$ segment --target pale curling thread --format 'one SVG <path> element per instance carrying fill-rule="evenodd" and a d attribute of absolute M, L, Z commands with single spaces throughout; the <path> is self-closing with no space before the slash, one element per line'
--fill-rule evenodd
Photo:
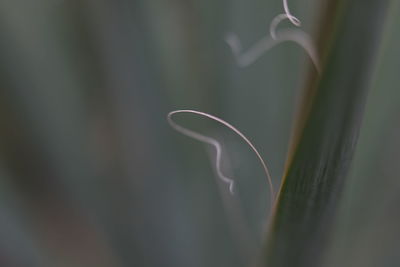
<path fill-rule="evenodd" d="M 275 46 L 285 41 L 291 41 L 296 43 L 302 47 L 306 51 L 313 63 L 317 71 L 320 72 L 321 70 L 317 51 L 311 38 L 306 32 L 299 30 L 292 30 L 288 29 L 279 31 L 278 36 L 276 30 L 278 26 L 283 20 L 287 19 L 296 26 L 301 26 L 301 21 L 290 13 L 287 0 L 283 0 L 283 5 L 285 13 L 275 16 L 271 22 L 269 28 L 270 36 L 265 36 L 251 47 L 245 52 L 242 52 L 242 46 L 239 38 L 234 33 L 228 33 L 225 37 L 225 41 L 230 47 L 237 63 L 241 67 L 246 67 L 250 65 L 260 58 L 263 54 Z"/>
<path fill-rule="evenodd" d="M 270 34 L 273 40 L 277 39 L 276 33 L 276 29 L 279 24 L 284 20 L 286 19 L 290 19 L 290 18 L 285 12 L 284 14 L 280 14 L 274 17 L 270 24 Z M 300 26 L 298 25 L 294 24 L 297 26 Z"/>
<path fill-rule="evenodd" d="M 283 5 L 285 13 L 287 17 L 295 26 L 299 26 L 301 25 L 301 21 L 296 17 L 291 14 L 289 9 L 287 0 L 283 0 Z"/>
<path fill-rule="evenodd" d="M 257 42 L 246 51 L 244 52 L 241 51 L 241 43 L 238 37 L 234 34 L 230 33 L 226 36 L 225 40 L 230 47 L 237 63 L 241 67 L 246 67 L 250 65 L 256 61 L 266 52 L 277 45 L 283 42 L 287 41 L 291 41 L 296 43 L 302 47 L 307 53 L 314 65 L 318 72 L 321 72 L 320 63 L 318 57 L 317 52 L 309 35 L 302 30 L 294 29 L 286 29 L 280 30 L 277 35 L 274 31 L 275 38 L 270 36 L 266 36 Z"/>
<path fill-rule="evenodd" d="M 228 128 L 234 132 L 242 139 L 243 139 L 256 155 L 260 162 L 263 168 L 264 173 L 265 173 L 270 190 L 271 202 L 271 206 L 273 206 L 274 200 L 274 193 L 272 181 L 269 171 L 265 162 L 261 156 L 259 152 L 250 140 L 241 132 L 237 128 L 225 121 L 217 117 L 207 113 L 199 111 L 186 109 L 188 110 L 178 110 L 170 112 L 167 116 L 167 120 L 171 127 L 182 134 L 204 143 L 211 145 L 216 149 L 216 171 L 220 179 L 225 182 L 229 184 L 229 190 L 233 195 L 234 184 L 234 180 L 224 175 L 221 168 L 222 150 L 220 143 L 216 140 L 210 137 L 201 134 L 192 130 L 190 130 L 178 124 L 172 119 L 173 115 L 180 113 L 189 113 L 199 115 L 213 120 L 223 125 Z"/>

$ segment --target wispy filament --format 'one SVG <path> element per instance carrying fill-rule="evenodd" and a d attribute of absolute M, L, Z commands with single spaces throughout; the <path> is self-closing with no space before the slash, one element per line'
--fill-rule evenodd
<path fill-rule="evenodd" d="M 284 20 L 286 19 L 290 19 L 290 18 L 285 12 L 284 14 L 280 14 L 273 18 L 273 19 L 270 24 L 270 34 L 272 38 L 273 39 L 277 39 L 276 33 L 276 29 L 279 24 Z M 298 25 L 294 24 L 297 26 L 300 26 Z"/>
<path fill-rule="evenodd" d="M 300 20 L 291 14 L 288 6 L 287 0 L 283 0 L 283 5 L 285 13 L 289 20 L 296 26 L 300 26 L 301 24 Z"/>
<path fill-rule="evenodd" d="M 167 118 L 168 122 L 172 128 L 181 133 L 187 136 L 199 141 L 210 145 L 214 147 L 216 151 L 216 172 L 220 179 L 229 185 L 229 190 L 233 195 L 234 189 L 234 180 L 228 176 L 224 175 L 221 167 L 222 153 L 222 148 L 219 142 L 215 139 L 201 134 L 195 131 L 186 128 L 178 124 L 174 121 L 172 117 L 176 114 L 181 113 L 189 113 L 199 115 L 213 120 L 223 125 L 231 130 L 237 134 L 240 138 L 246 142 L 249 147 L 253 150 L 260 162 L 262 166 L 267 179 L 268 184 L 270 189 L 271 205 L 272 206 L 274 202 L 274 193 L 272 181 L 269 171 L 265 162 L 261 156 L 259 152 L 250 140 L 241 132 L 237 128 L 225 121 L 217 117 L 207 113 L 193 110 L 176 110 L 168 113 Z"/>
<path fill-rule="evenodd" d="M 317 54 L 317 51 L 311 38 L 306 32 L 298 29 L 287 29 L 277 32 L 276 30 L 278 26 L 283 20 L 288 19 L 294 25 L 299 27 L 301 24 L 300 20 L 291 14 L 288 5 L 287 0 L 283 0 L 283 5 L 285 13 L 275 16 L 270 24 L 269 30 L 270 36 L 265 36 L 246 51 L 244 53 L 242 47 L 240 40 L 236 34 L 230 33 L 226 34 L 225 40 L 230 47 L 237 63 L 241 67 L 247 67 L 257 60 L 266 52 L 282 42 L 289 41 L 295 42 L 303 48 L 309 56 L 318 72 L 320 72 L 320 67 L 319 58 Z"/>
<path fill-rule="evenodd" d="M 320 65 L 318 57 L 317 52 L 311 39 L 309 35 L 302 30 L 294 29 L 285 29 L 281 30 L 277 33 L 274 32 L 274 38 L 271 36 L 265 36 L 252 46 L 246 51 L 242 53 L 242 47 L 241 43 L 239 39 L 236 34 L 231 33 L 227 35 L 225 39 L 227 43 L 230 47 L 237 63 L 241 67 L 246 67 L 250 65 L 259 59 L 263 54 L 277 45 L 283 42 L 288 41 L 294 42 L 301 46 L 308 54 L 316 69 L 320 72 Z"/>

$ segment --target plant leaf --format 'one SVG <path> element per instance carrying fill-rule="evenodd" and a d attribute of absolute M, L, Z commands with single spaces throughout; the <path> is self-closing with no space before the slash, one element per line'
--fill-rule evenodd
<path fill-rule="evenodd" d="M 320 78 L 315 77 L 311 87 L 306 92 L 315 91 L 312 101 L 302 108 L 307 110 L 302 129 L 297 137 L 296 146 L 290 159 L 278 199 L 268 238 L 264 262 L 266 266 L 319 266 L 328 240 L 345 179 L 349 169 L 357 140 L 367 93 L 373 73 L 381 41 L 382 33 L 390 4 L 390 0 L 373 0 L 366 2 L 361 0 L 349 1 L 342 0 L 332 17 L 335 21 L 335 33 L 331 39 L 324 63 L 324 69 Z"/>

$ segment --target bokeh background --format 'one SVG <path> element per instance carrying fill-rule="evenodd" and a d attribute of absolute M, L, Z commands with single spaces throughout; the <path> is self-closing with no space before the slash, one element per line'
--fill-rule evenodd
<path fill-rule="evenodd" d="M 237 127 L 249 137 L 261 152 L 270 169 L 276 191 L 280 184 L 297 106 L 311 66 L 308 56 L 294 43 L 286 42 L 274 47 L 248 68 L 239 68 L 224 38 L 229 31 L 238 34 L 245 49 L 267 34 L 270 21 L 283 10 L 281 1 L 263 0 L 242 1 L 238 0 L 114 0 L 1 0 L 0 5 L 0 266 L 105 266 L 168 266 L 181 267 L 246 266 L 261 253 L 270 203 L 267 183 L 257 159 L 238 137 L 215 123 L 190 115 L 179 116 L 180 123 L 216 138 L 224 145 L 224 168 L 238 183 L 234 197 L 229 195 L 225 184 L 218 181 L 206 146 L 174 131 L 166 122 L 166 113 L 176 109 L 196 109 L 219 116 Z M 399 5 L 395 6 L 389 20 L 361 131 L 359 143 L 348 180 L 330 248 L 325 258 L 326 266 L 397 266 L 400 262 L 400 216 L 398 208 L 400 204 L 400 95 L 398 74 L 400 67 Z M 291 10 L 302 22 L 302 29 L 315 37 L 327 0 L 289 1 Z M 286 22 L 280 27 L 294 27 Z"/>

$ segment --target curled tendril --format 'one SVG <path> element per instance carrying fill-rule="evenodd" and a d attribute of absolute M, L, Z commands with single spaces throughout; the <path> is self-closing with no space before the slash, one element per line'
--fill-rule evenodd
<path fill-rule="evenodd" d="M 193 110 L 177 110 L 170 112 L 167 116 L 167 120 L 171 127 L 175 130 L 182 134 L 199 141 L 213 146 L 216 151 L 216 157 L 215 161 L 216 165 L 216 172 L 220 179 L 229 185 L 229 190 L 233 195 L 234 189 L 234 180 L 228 176 L 224 175 L 221 167 L 222 149 L 220 143 L 215 139 L 208 136 L 203 135 L 195 131 L 186 128 L 178 124 L 173 120 L 173 116 L 179 113 L 187 113 L 199 115 L 213 120 L 223 125 L 231 130 L 239 136 L 252 150 L 256 155 L 260 162 L 262 166 L 267 179 L 268 184 L 270 189 L 271 205 L 272 206 L 274 202 L 274 193 L 272 181 L 269 171 L 265 162 L 259 152 L 250 140 L 241 132 L 237 128 L 225 121 L 217 117 L 207 113 Z"/>
<path fill-rule="evenodd" d="M 269 31 L 270 36 L 267 35 L 250 47 L 247 51 L 243 52 L 242 46 L 240 40 L 236 34 L 228 33 L 225 37 L 225 41 L 230 47 L 237 63 L 241 67 L 246 67 L 250 65 L 260 58 L 264 53 L 281 43 L 287 41 L 291 41 L 296 43 L 304 49 L 309 56 L 318 72 L 320 72 L 320 67 L 319 58 L 317 54 L 317 51 L 311 38 L 306 32 L 298 29 L 285 29 L 278 32 L 276 30 L 279 24 L 286 19 L 290 20 L 294 25 L 299 27 L 301 24 L 300 20 L 291 14 L 288 5 L 287 0 L 283 0 L 283 4 L 285 12 L 274 17 L 270 24 Z"/>
<path fill-rule="evenodd" d="M 286 16 L 295 26 L 299 26 L 301 25 L 301 21 L 297 18 L 291 14 L 288 6 L 287 0 L 283 0 L 283 5 Z"/>
<path fill-rule="evenodd" d="M 277 45 L 283 42 L 288 41 L 294 42 L 301 46 L 307 53 L 312 61 L 316 69 L 320 72 L 320 65 L 317 53 L 313 43 L 309 35 L 302 30 L 294 29 L 284 29 L 276 33 L 274 32 L 275 39 L 270 36 L 266 36 L 261 39 L 252 46 L 246 51 L 242 53 L 242 48 L 241 43 L 239 39 L 236 34 L 231 33 L 227 34 L 225 40 L 230 47 L 237 63 L 241 67 L 246 67 L 250 65 L 259 59 L 263 54 Z"/>
<path fill-rule="evenodd" d="M 272 39 L 276 40 L 277 38 L 276 33 L 276 29 L 277 27 L 283 20 L 291 18 L 285 13 L 282 14 L 280 14 L 273 18 L 273 19 L 270 24 L 270 34 L 272 38 Z M 294 24 L 297 26 L 300 26 L 298 25 Z"/>

